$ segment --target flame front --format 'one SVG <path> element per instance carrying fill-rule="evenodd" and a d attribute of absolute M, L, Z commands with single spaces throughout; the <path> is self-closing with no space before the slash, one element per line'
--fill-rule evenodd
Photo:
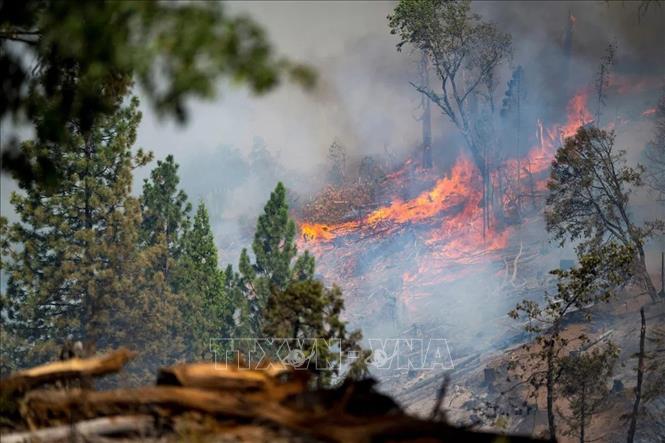
<path fill-rule="evenodd" d="M 426 248 L 426 252 L 403 258 L 412 261 L 412 270 L 402 273 L 402 300 L 406 306 L 423 291 L 416 288 L 416 283 L 435 284 L 459 278 L 465 274 L 463 267 L 480 262 L 490 254 L 505 250 L 516 226 L 499 223 L 494 212 L 490 210 L 490 224 L 483 238 L 482 180 L 478 170 L 468 156 L 460 155 L 448 175 L 437 180 L 431 188 L 408 200 L 393 198 L 390 204 L 378 208 L 359 219 L 332 224 L 300 222 L 300 247 L 310 249 L 320 260 L 331 254 L 338 254 L 322 271 L 333 279 L 348 279 L 355 275 L 356 255 L 363 249 L 360 243 L 387 238 L 408 227 L 413 234 Z M 530 192 L 543 192 L 546 188 L 547 175 L 556 147 L 567 137 L 573 135 L 579 126 L 593 121 L 587 106 L 588 92 L 583 89 L 569 101 L 567 112 L 568 116 L 565 124 L 546 129 L 539 120 L 537 131 L 537 143 L 523 158 L 507 160 L 490 175 L 494 188 L 503 187 L 504 191 L 500 203 L 505 213 L 528 186 Z M 398 180 L 405 175 L 401 170 L 387 176 L 388 180 Z"/>

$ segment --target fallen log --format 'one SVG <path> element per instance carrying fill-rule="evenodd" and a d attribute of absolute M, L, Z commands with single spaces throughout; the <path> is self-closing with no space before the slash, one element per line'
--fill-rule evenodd
<path fill-rule="evenodd" d="M 29 432 L 25 432 L 2 435 L 2 443 L 21 443 L 36 442 L 45 443 L 65 441 L 79 441 L 75 437 L 83 437 L 86 441 L 96 437 L 124 435 L 130 434 L 134 436 L 141 437 L 147 435 L 153 427 L 154 418 L 147 415 L 137 415 L 133 416 L 118 416 L 98 418 L 79 422 L 77 423 L 41 429 Z"/>
<path fill-rule="evenodd" d="M 1 435 L 2 442 L 42 441 L 51 442 L 76 439 L 80 435 L 85 441 L 112 441 L 107 437 L 116 436 L 135 441 L 155 435 L 171 438 L 175 441 L 195 439 L 201 441 L 236 435 L 247 441 L 265 430 L 266 441 L 270 441 L 270 435 L 295 436 L 297 441 L 323 441 L 358 443 L 377 441 L 449 441 L 494 442 L 500 435 L 480 433 L 453 427 L 439 420 L 425 420 L 407 415 L 393 399 L 376 391 L 374 380 L 346 381 L 338 388 L 308 390 L 306 381 L 297 377 L 308 373 L 277 364 L 250 369 L 206 363 L 176 365 L 160 370 L 160 385 L 102 391 L 93 391 L 80 388 L 29 390 L 19 402 L 20 421 L 32 431 Z M 33 375 L 29 380 L 47 380 L 46 374 L 78 374 L 95 375 L 106 372 L 100 369 L 101 363 L 112 359 L 118 368 L 123 358 L 111 359 L 110 355 L 67 366 L 60 365 L 58 371 L 37 368 L 21 373 Z M 533 441 L 527 438 L 510 437 L 511 442 Z"/>
<path fill-rule="evenodd" d="M 242 364 L 202 363 L 180 364 L 160 369 L 157 378 L 157 386 L 175 386 L 226 391 L 262 392 L 267 396 L 276 401 L 289 395 L 305 391 L 312 374 L 306 370 L 297 370 L 279 363 L 272 363 L 268 366 L 251 369 L 243 368 Z"/>
<path fill-rule="evenodd" d="M 161 386 L 128 389 L 117 389 L 110 391 L 89 391 L 80 389 L 62 390 L 38 390 L 29 392 L 21 402 L 20 411 L 22 417 L 32 430 L 55 422 L 66 423 L 72 420 L 90 419 L 95 417 L 125 414 L 159 413 L 166 416 L 172 416 L 192 411 L 207 414 L 212 416 L 239 419 L 262 418 L 288 424 L 295 420 L 293 413 L 273 402 L 267 396 L 259 394 L 253 395 L 245 393 L 221 392 L 193 388 Z"/>
<path fill-rule="evenodd" d="M 424 420 L 412 417 L 389 405 L 379 405 L 388 398 L 371 390 L 362 389 L 357 393 L 353 383 L 335 390 L 313 392 L 305 395 L 313 396 L 314 403 L 304 408 L 292 408 L 258 396 L 232 394 L 198 389 L 167 386 L 117 390 L 104 392 L 91 392 L 79 390 L 61 391 L 32 391 L 26 397 L 22 410 L 31 426 L 51 423 L 55 420 L 66 422 L 77 419 L 130 413 L 137 414 L 159 414 L 165 418 L 187 417 L 190 412 L 199 412 L 217 419 L 218 423 L 239 424 L 257 423 L 286 429 L 300 436 L 307 436 L 318 440 L 349 443 L 361 443 L 375 441 L 413 441 L 420 438 L 424 441 L 454 441 L 487 442 L 496 441 L 497 435 L 476 433 L 463 429 L 454 428 L 442 422 Z M 511 442 L 533 441 L 527 438 L 510 437 Z M 333 400 L 330 404 L 323 399 L 332 395 Z M 222 432 L 218 426 L 210 432 Z"/>
<path fill-rule="evenodd" d="M 124 347 L 104 355 L 85 359 L 77 358 L 49 363 L 14 373 L 0 381 L 0 394 L 5 398 L 37 387 L 52 382 L 99 376 L 120 371 L 125 364 L 138 353 L 125 349 Z"/>

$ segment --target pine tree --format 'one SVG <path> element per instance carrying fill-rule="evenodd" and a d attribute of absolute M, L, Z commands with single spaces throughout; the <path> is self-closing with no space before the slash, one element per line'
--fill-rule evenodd
<path fill-rule="evenodd" d="M 141 244 L 145 247 L 152 247 L 161 243 L 166 253 L 161 257 L 156 257 L 158 270 L 162 272 L 168 282 L 172 280 L 171 272 L 180 254 L 182 239 L 188 229 L 191 206 L 184 191 L 178 188 L 180 180 L 178 174 L 179 165 L 175 163 L 173 156 L 169 154 L 164 161 L 158 161 L 156 167 L 152 170 L 150 179 L 144 180 L 143 193 L 141 199 L 141 203 L 143 219 L 141 225 Z"/>
<path fill-rule="evenodd" d="M 262 330 L 261 323 L 262 314 L 271 293 L 285 290 L 294 278 L 294 268 L 300 281 L 313 277 L 313 256 L 305 254 L 292 263 L 297 254 L 297 248 L 295 244 L 296 227 L 294 222 L 288 217 L 288 205 L 286 201 L 286 189 L 280 181 L 272 193 L 264 208 L 264 212 L 258 219 L 252 249 L 256 261 L 252 263 L 247 250 L 243 249 L 240 256 L 239 269 L 241 276 L 241 285 L 245 288 L 249 302 L 249 320 L 252 325 L 252 330 L 258 333 Z"/>
<path fill-rule="evenodd" d="M 346 148 L 337 141 L 333 141 L 328 150 L 328 160 L 330 167 L 328 174 L 330 181 L 336 185 L 341 185 L 344 181 L 346 173 Z"/>
<path fill-rule="evenodd" d="M 4 377 L 15 370 L 19 369 L 20 357 L 19 351 L 26 347 L 12 331 L 6 321 L 0 321 L 0 342 L 2 345 L 0 348 L 0 376 Z M 7 260 L 11 253 L 11 245 L 9 237 L 9 221 L 4 217 L 0 216 L 0 274 L 3 278 L 0 282 L 0 288 L 4 288 L 4 273 L 1 271 L 6 268 Z M 8 300 L 4 291 L 0 293 L 0 313 L 5 312 L 8 305 Z"/>
<path fill-rule="evenodd" d="M 238 272 L 234 272 L 232 267 L 229 263 L 224 272 L 224 288 L 227 299 L 229 303 L 231 314 L 231 320 L 228 326 L 229 335 L 225 338 L 234 338 L 251 337 L 254 329 L 251 321 L 250 310 L 250 302 L 247 296 L 246 289 L 243 283 L 243 277 Z"/>
<path fill-rule="evenodd" d="M 192 318 L 198 318 L 197 314 L 202 307 L 195 297 L 190 298 L 177 288 L 177 280 L 183 275 L 179 267 L 182 254 L 184 238 L 189 229 L 191 206 L 185 193 L 179 186 L 180 180 L 178 174 L 179 165 L 175 162 L 173 156 L 169 155 L 162 161 L 158 161 L 149 178 L 144 181 L 143 191 L 140 199 L 142 218 L 138 243 L 144 258 L 144 278 L 156 297 L 162 300 L 171 300 L 169 309 L 177 312 L 178 321 L 171 326 L 170 335 L 177 339 L 178 356 L 182 357 L 185 349 L 189 351 L 185 356 L 192 357 L 196 351 L 196 357 L 200 357 L 201 348 L 196 342 L 203 337 L 201 328 L 191 326 Z"/>
<path fill-rule="evenodd" d="M 40 183 L 21 183 L 22 193 L 14 193 L 11 200 L 22 221 L 12 225 L 10 235 L 13 247 L 7 267 L 9 278 L 6 297 L 2 306 L 7 328 L 12 335 L 27 345 L 22 351 L 21 364 L 33 364 L 55 355 L 56 342 L 67 339 L 81 340 L 93 344 L 100 350 L 125 345 L 142 350 L 142 365 L 156 364 L 176 354 L 179 349 L 177 338 L 173 336 L 174 326 L 178 321 L 178 313 L 169 297 L 161 297 L 155 289 L 155 281 L 146 277 L 144 270 L 147 257 L 137 249 L 141 218 L 139 202 L 131 196 L 132 170 L 146 163 L 151 157 L 140 151 L 134 155 L 131 150 L 140 116 L 137 99 L 133 99 L 130 104 L 115 114 L 96 120 L 90 131 L 82 132 L 77 122 L 70 122 L 66 141 L 56 144 L 32 142 L 25 143 L 22 148 L 27 158 L 34 159 L 47 156 L 65 173 L 55 186 L 46 187 Z"/>
<path fill-rule="evenodd" d="M 185 121 L 188 116 L 186 102 L 190 97 L 212 99 L 219 79 L 228 78 L 246 85 L 260 95 L 279 85 L 281 79 L 288 78 L 306 87 L 314 86 L 315 73 L 307 67 L 277 56 L 261 27 L 246 15 L 232 16 L 221 2 L 182 3 L 176 7 L 169 3 L 132 1 L 106 1 L 86 3 L 42 0 L 35 2 L 2 2 L 2 31 L 0 35 L 0 63 L 3 75 L 3 101 L 0 107 L 0 121 L 10 117 L 21 129 L 37 115 L 42 119 L 35 135 L 41 141 L 57 142 L 67 136 L 66 123 L 77 120 L 85 133 L 97 116 L 109 116 L 116 112 L 135 81 L 141 85 L 142 93 L 155 111 Z M 29 158 L 16 151 L 17 132 L 10 126 L 2 138 L 2 170 L 11 171 L 26 181 L 49 181 L 66 172 L 57 169 L 48 156 Z M 35 70 L 27 60 L 34 61 L 40 68 Z M 47 110 L 41 102 L 50 102 Z"/>
<path fill-rule="evenodd" d="M 188 354 L 193 358 L 202 358 L 210 348 L 211 339 L 226 337 L 231 319 L 229 303 L 224 290 L 224 273 L 218 268 L 218 255 L 209 221 L 208 211 L 202 201 L 198 206 L 191 229 L 183 236 L 182 254 L 179 260 L 175 287 L 176 291 L 183 293 L 187 301 L 188 308 L 183 312 L 189 333 Z"/>
<path fill-rule="evenodd" d="M 320 281 L 309 279 L 293 282 L 283 291 L 276 292 L 269 298 L 265 311 L 263 328 L 264 336 L 303 340 L 314 339 L 316 344 L 313 349 L 314 355 L 305 355 L 313 365 L 318 361 L 318 369 L 326 368 L 318 372 L 317 381 L 318 385 L 328 385 L 340 371 L 343 363 L 351 363 L 350 375 L 357 378 L 363 376 L 367 369 L 365 364 L 368 354 L 359 347 L 361 336 L 359 331 L 349 332 L 346 327 L 347 323 L 341 319 L 344 303 L 341 290 L 336 286 L 327 289 Z"/>
<path fill-rule="evenodd" d="M 256 260 L 255 271 L 269 279 L 270 283 L 282 290 L 288 284 L 290 277 L 290 268 L 291 262 L 298 252 L 294 240 L 296 231 L 295 224 L 288 216 L 288 206 L 286 202 L 286 190 L 281 181 L 276 187 L 264 208 L 264 213 L 258 218 L 254 240 L 252 247 Z"/>
<path fill-rule="evenodd" d="M 362 350 L 359 344 L 362 337 L 359 331 L 347 332 L 345 323 L 341 318 L 344 305 L 341 291 L 337 287 L 325 288 L 322 283 L 314 280 L 315 259 L 306 251 L 298 257 L 295 242 L 296 224 L 289 218 L 285 187 L 282 183 L 278 183 L 258 220 L 252 249 L 255 259 L 253 264 L 247 250 L 242 251 L 239 264 L 239 274 L 234 274 L 230 266 L 226 272 L 226 281 L 229 298 L 234 304 L 234 321 L 237 337 L 270 337 L 304 339 L 320 339 L 316 357 L 321 362 L 331 363 L 335 361 L 350 363 L 349 376 L 362 377 L 366 372 L 367 352 Z M 316 379 L 320 385 L 328 384 L 342 367 L 338 365 L 331 371 L 322 371 Z M 330 340 L 338 340 L 341 347 L 327 346 Z M 349 359 L 349 352 L 356 357 Z M 270 353 L 276 350 L 265 349 Z"/>
<path fill-rule="evenodd" d="M 523 109 L 526 103 L 527 95 L 527 90 L 523 66 L 519 66 L 513 71 L 511 79 L 508 83 L 500 112 L 504 125 L 508 133 L 509 138 L 512 134 L 513 139 L 507 141 L 514 144 L 514 151 L 518 161 L 522 154 L 521 149 L 522 141 L 522 130 L 525 126 L 523 120 Z"/>

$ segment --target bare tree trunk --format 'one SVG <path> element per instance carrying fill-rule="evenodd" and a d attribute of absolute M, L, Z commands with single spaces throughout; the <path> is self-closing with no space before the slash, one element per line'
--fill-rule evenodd
<path fill-rule="evenodd" d="M 130 415 L 124 416 L 102 417 L 83 421 L 70 425 L 64 425 L 25 432 L 9 434 L 3 435 L 2 443 L 19 443 L 29 441 L 38 441 L 43 443 L 69 441 L 107 441 L 103 436 L 110 436 L 125 433 L 147 434 L 152 430 L 154 418 L 147 415 Z M 114 439 L 109 441 L 117 441 Z"/>
<path fill-rule="evenodd" d="M 554 348 L 554 339 L 552 338 L 550 343 L 548 344 L 547 363 L 546 383 L 547 399 L 547 411 L 549 431 L 551 440 L 556 440 L 556 430 L 554 414 Z"/>
<path fill-rule="evenodd" d="M 665 252 L 661 252 L 660 255 L 660 292 L 659 294 L 661 298 L 665 298 Z"/>
<path fill-rule="evenodd" d="M 586 385 L 583 381 L 582 385 L 581 402 L 580 426 L 580 443 L 584 443 L 585 439 L 585 419 L 586 413 L 585 409 L 586 395 Z"/>
<path fill-rule="evenodd" d="M 490 212 L 489 201 L 489 185 L 488 187 L 489 177 L 487 155 L 487 148 L 486 143 L 483 149 L 483 171 L 482 176 L 483 184 L 483 242 L 485 242 L 487 233 L 489 229 L 489 216 Z"/>
<path fill-rule="evenodd" d="M 627 441 L 629 443 L 633 442 L 636 429 L 637 418 L 639 410 L 644 369 L 645 343 L 646 327 L 644 308 L 640 308 L 641 319 L 640 342 L 640 348 L 638 360 L 637 384 L 635 390 L 635 400 L 629 428 L 628 432 Z"/>
<path fill-rule="evenodd" d="M 422 127 L 423 159 L 423 168 L 432 168 L 431 116 L 431 100 L 424 95 L 421 95 L 423 109 L 423 113 L 421 117 Z M 421 85 L 429 89 L 429 80 L 428 61 L 426 53 L 423 51 L 420 66 Z"/>
<path fill-rule="evenodd" d="M 640 267 L 639 271 L 641 275 L 645 289 L 653 301 L 658 301 L 657 293 L 656 289 L 648 273 L 646 265 L 646 255 L 643 248 L 641 244 L 637 243 L 637 248 L 639 260 L 638 266 Z"/>

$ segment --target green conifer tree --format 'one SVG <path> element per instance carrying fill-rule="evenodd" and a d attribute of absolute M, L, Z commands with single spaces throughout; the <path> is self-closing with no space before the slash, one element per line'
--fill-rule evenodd
<path fill-rule="evenodd" d="M 262 331 L 262 321 L 263 313 L 270 295 L 275 292 L 284 291 L 293 280 L 306 280 L 313 277 L 314 263 L 313 257 L 307 253 L 296 259 L 297 249 L 295 242 L 296 227 L 294 222 L 289 218 L 286 197 L 286 189 L 280 181 L 270 197 L 264 208 L 264 212 L 258 219 L 252 249 L 255 259 L 253 264 L 246 249 L 242 250 L 239 262 L 240 279 L 239 284 L 243 287 L 248 299 L 248 311 L 250 327 L 258 336 Z"/>
<path fill-rule="evenodd" d="M 312 354 L 303 356 L 309 359 L 311 366 L 318 367 L 317 382 L 320 386 L 329 385 L 335 376 L 339 374 L 343 364 L 350 363 L 349 376 L 356 378 L 363 376 L 367 370 L 366 361 L 369 353 L 361 349 L 359 342 L 362 337 L 359 331 L 349 332 L 346 327 L 347 323 L 340 318 L 344 308 L 344 302 L 341 290 L 336 286 L 327 289 L 320 281 L 309 279 L 293 282 L 283 291 L 275 292 L 269 299 L 264 314 L 263 331 L 265 336 L 272 337 L 302 340 L 304 350 Z"/>
<path fill-rule="evenodd" d="M 228 264 L 224 272 L 224 286 L 225 292 L 229 305 L 229 311 L 231 315 L 228 327 L 228 338 L 252 337 L 252 326 L 249 315 L 250 305 L 243 282 L 242 276 L 237 272 L 233 271 L 232 265 Z"/>
<path fill-rule="evenodd" d="M 22 148 L 27 158 L 34 159 L 47 156 L 65 173 L 55 186 L 46 187 L 40 183 L 21 183 L 22 192 L 13 194 L 11 200 L 21 221 L 13 224 L 9 235 L 13 245 L 6 268 L 9 276 L 6 295 L 2 307 L 9 333 L 26 345 L 21 351 L 20 365 L 33 364 L 54 357 L 58 342 L 68 338 L 92 343 L 99 350 L 125 345 L 142 351 L 140 365 L 159 364 L 178 354 L 180 347 L 174 334 L 179 317 L 167 292 L 154 290 L 161 277 L 149 278 L 143 270 L 149 256 L 137 250 L 141 218 L 139 202 L 131 196 L 132 170 L 147 163 L 151 157 L 139 150 L 135 155 L 131 151 L 140 117 L 137 98 L 114 115 L 97 119 L 90 131 L 81 131 L 77 122 L 69 122 L 67 140 L 58 144 L 31 142 L 25 143 Z"/>
<path fill-rule="evenodd" d="M 321 385 L 329 384 L 342 368 L 342 364 L 350 363 L 349 376 L 362 377 L 366 372 L 367 351 L 363 351 L 359 344 L 362 337 L 359 331 L 349 332 L 346 328 L 346 323 L 341 319 L 344 303 L 341 291 L 338 287 L 327 288 L 319 281 L 314 280 L 315 260 L 307 251 L 298 256 L 295 241 L 296 228 L 294 221 L 289 218 L 285 187 L 282 183 L 278 183 L 258 220 L 252 248 L 255 258 L 253 264 L 247 249 L 242 251 L 239 263 L 239 274 L 234 275 L 229 267 L 226 272 L 229 291 L 236 291 L 230 298 L 234 304 L 234 322 L 236 326 L 236 337 L 269 337 L 299 339 L 317 339 L 316 356 L 306 356 L 330 364 L 332 370 L 320 371 L 316 381 Z M 274 358 L 276 349 L 264 349 Z"/>
<path fill-rule="evenodd" d="M 143 219 L 141 225 L 141 242 L 144 247 L 151 247 L 161 243 L 166 254 L 157 258 L 156 265 L 170 283 L 173 279 L 171 274 L 180 254 L 182 246 L 182 240 L 189 226 L 189 214 L 191 210 L 191 206 L 185 193 L 182 189 L 178 189 L 180 180 L 178 174 L 179 165 L 175 163 L 173 156 L 169 154 L 164 161 L 158 161 L 156 166 L 151 172 L 150 179 L 144 180 L 143 192 L 141 198 L 141 206 Z"/>
<path fill-rule="evenodd" d="M 178 265 L 178 273 L 175 284 L 176 291 L 184 293 L 190 309 L 183 312 L 188 333 L 188 354 L 193 358 L 203 358 L 210 348 L 211 340 L 226 336 L 231 319 L 230 307 L 225 293 L 224 274 L 218 267 L 218 255 L 211 228 L 207 209 L 202 201 L 198 206 L 191 229 L 183 237 L 182 253 Z"/>

